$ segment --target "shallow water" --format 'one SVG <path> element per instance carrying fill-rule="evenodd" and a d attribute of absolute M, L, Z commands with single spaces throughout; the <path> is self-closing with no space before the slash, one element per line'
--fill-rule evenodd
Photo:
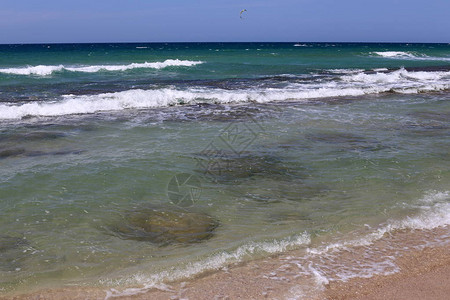
<path fill-rule="evenodd" d="M 355 238 L 355 231 L 363 238 L 367 228 L 374 230 L 404 219 L 419 220 L 427 227 L 448 223 L 450 170 L 450 109 L 448 89 L 448 71 L 409 71 L 402 69 L 387 72 L 347 71 L 352 68 L 437 65 L 436 60 L 406 59 L 401 55 L 387 57 L 371 54 L 383 45 L 366 50 L 352 48 L 345 54 L 357 52 L 357 59 L 338 75 L 327 74 L 325 79 L 318 78 L 301 69 L 292 77 L 284 75 L 294 69 L 296 58 L 308 60 L 284 44 L 277 49 L 282 54 L 274 68 L 267 57 L 246 56 L 232 45 L 220 46 L 226 54 L 207 56 L 208 49 L 197 49 L 198 60 L 206 63 L 179 69 L 137 70 L 86 73 L 63 70 L 45 75 L 0 73 L 2 96 L 0 142 L 0 255 L 0 290 L 14 291 L 46 285 L 85 284 L 105 286 L 130 285 L 194 275 L 204 270 L 219 268 L 231 262 L 250 259 L 294 248 L 310 247 Z M 111 226 L 130 221 L 130 211 L 147 213 L 150 206 L 172 215 L 178 211 L 212 217 L 216 223 L 195 239 L 173 238 L 180 220 L 158 219 L 158 225 L 171 227 L 169 236 L 159 229 L 155 231 L 161 238 L 123 238 L 129 231 L 111 231 Z M 77 52 L 81 60 L 65 61 L 59 51 L 43 55 L 38 64 L 98 65 L 105 62 L 82 60 L 83 51 Z M 0 67 L 20 69 L 26 52 L 13 52 L 15 66 L 0 60 Z M 323 45 L 318 50 L 327 69 L 338 68 L 327 55 L 334 53 Z M 440 52 L 430 49 L 415 58 L 446 56 L 444 45 Z M 167 52 L 180 59 L 197 60 L 184 50 Z M 254 81 L 255 69 L 261 73 L 282 76 Z M 212 74 L 219 61 L 227 62 L 217 75 L 204 75 L 205 67 Z M 133 86 L 144 80 L 147 88 L 137 95 Z M 242 68 L 237 79 L 226 79 L 237 67 Z M 23 92 L 17 92 L 20 85 L 29 86 Z M 115 59 L 130 49 L 120 49 Z M 147 79 L 150 72 L 162 77 Z M 426 46 L 416 46 L 411 54 Z M 426 213 L 428 223 L 419 218 Z M 338 62 L 344 66 L 349 60 L 343 59 Z M 56 93 L 42 95 L 53 88 Z M 266 53 L 276 46 L 266 46 Z M 23 100 L 35 96 L 40 100 Z M 160 61 L 170 57 L 158 56 Z"/>

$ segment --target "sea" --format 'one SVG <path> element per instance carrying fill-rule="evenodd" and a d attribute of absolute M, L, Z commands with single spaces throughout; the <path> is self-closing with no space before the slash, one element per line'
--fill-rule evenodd
<path fill-rule="evenodd" d="M 316 276 L 316 284 L 398 272 L 393 258 L 400 250 L 391 245 L 389 255 L 367 250 L 365 260 L 339 265 L 330 257 L 353 247 L 371 244 L 396 231 L 430 230 L 450 224 L 450 44 L 340 43 L 159 43 L 49 44 L 0 45 L 0 294 L 14 294 L 46 288 L 77 287 L 95 287 L 106 290 L 111 297 L 149 289 L 156 285 L 194 278 L 206 272 L 219 272 L 234 264 L 263 259 L 294 250 L 304 254 L 301 276 Z M 410 246 L 418 248 L 448 242 L 448 235 Z"/>

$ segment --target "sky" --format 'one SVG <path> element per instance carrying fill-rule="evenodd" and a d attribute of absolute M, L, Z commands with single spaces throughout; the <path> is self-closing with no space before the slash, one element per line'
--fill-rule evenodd
<path fill-rule="evenodd" d="M 61 43 L 94 42 L 240 42 L 248 41 L 300 42 L 450 42 L 450 0 L 380 0 L 374 1 L 362 0 L 221 0 L 56 0 L 1 0 L 0 11 L 0 43 Z M 243 8 L 247 9 L 242 20 L 238 15 Z"/>

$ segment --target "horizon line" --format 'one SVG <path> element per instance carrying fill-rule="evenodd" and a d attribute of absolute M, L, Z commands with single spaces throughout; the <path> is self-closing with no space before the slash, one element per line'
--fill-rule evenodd
<path fill-rule="evenodd" d="M 309 44 L 313 43 L 320 44 L 329 43 L 352 44 L 450 44 L 450 42 L 409 42 L 403 41 L 399 42 L 385 41 L 144 41 L 117 41 L 113 42 L 46 42 L 4 43 L 0 43 L 0 45 L 53 45 L 76 44 L 162 44 L 167 43 L 174 44 L 179 43 L 177 44 L 197 43 L 201 44 L 214 43 L 222 43 L 226 44 L 237 43 L 299 43 L 305 43 Z"/>

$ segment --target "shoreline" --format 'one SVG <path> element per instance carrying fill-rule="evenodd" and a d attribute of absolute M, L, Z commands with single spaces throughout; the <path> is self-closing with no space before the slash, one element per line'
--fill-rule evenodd
<path fill-rule="evenodd" d="M 450 290 L 450 225 L 429 230 L 401 230 L 386 234 L 368 246 L 356 246 L 339 252 L 333 259 L 337 259 L 343 267 L 355 262 L 364 262 L 368 252 L 375 249 L 390 248 L 386 253 L 372 252 L 381 257 L 392 256 L 394 251 L 401 254 L 394 258 L 397 269 L 389 274 L 375 274 L 366 278 L 356 277 L 345 281 L 328 279 L 336 270 L 330 265 L 329 275 L 322 270 L 315 270 L 311 265 L 323 259 L 322 255 L 311 259 L 309 267 L 314 276 L 303 275 L 295 265 L 305 266 L 300 250 L 292 250 L 278 255 L 243 263 L 237 263 L 217 271 L 210 271 L 184 281 L 174 282 L 146 288 L 127 288 L 121 291 L 112 288 L 84 287 L 73 287 L 53 289 L 45 289 L 21 295 L 0 296 L 0 300 L 45 299 L 262 299 L 358 299 L 444 299 Z M 402 248 L 412 247 L 404 252 Z M 433 244 L 437 239 L 439 243 Z"/>

